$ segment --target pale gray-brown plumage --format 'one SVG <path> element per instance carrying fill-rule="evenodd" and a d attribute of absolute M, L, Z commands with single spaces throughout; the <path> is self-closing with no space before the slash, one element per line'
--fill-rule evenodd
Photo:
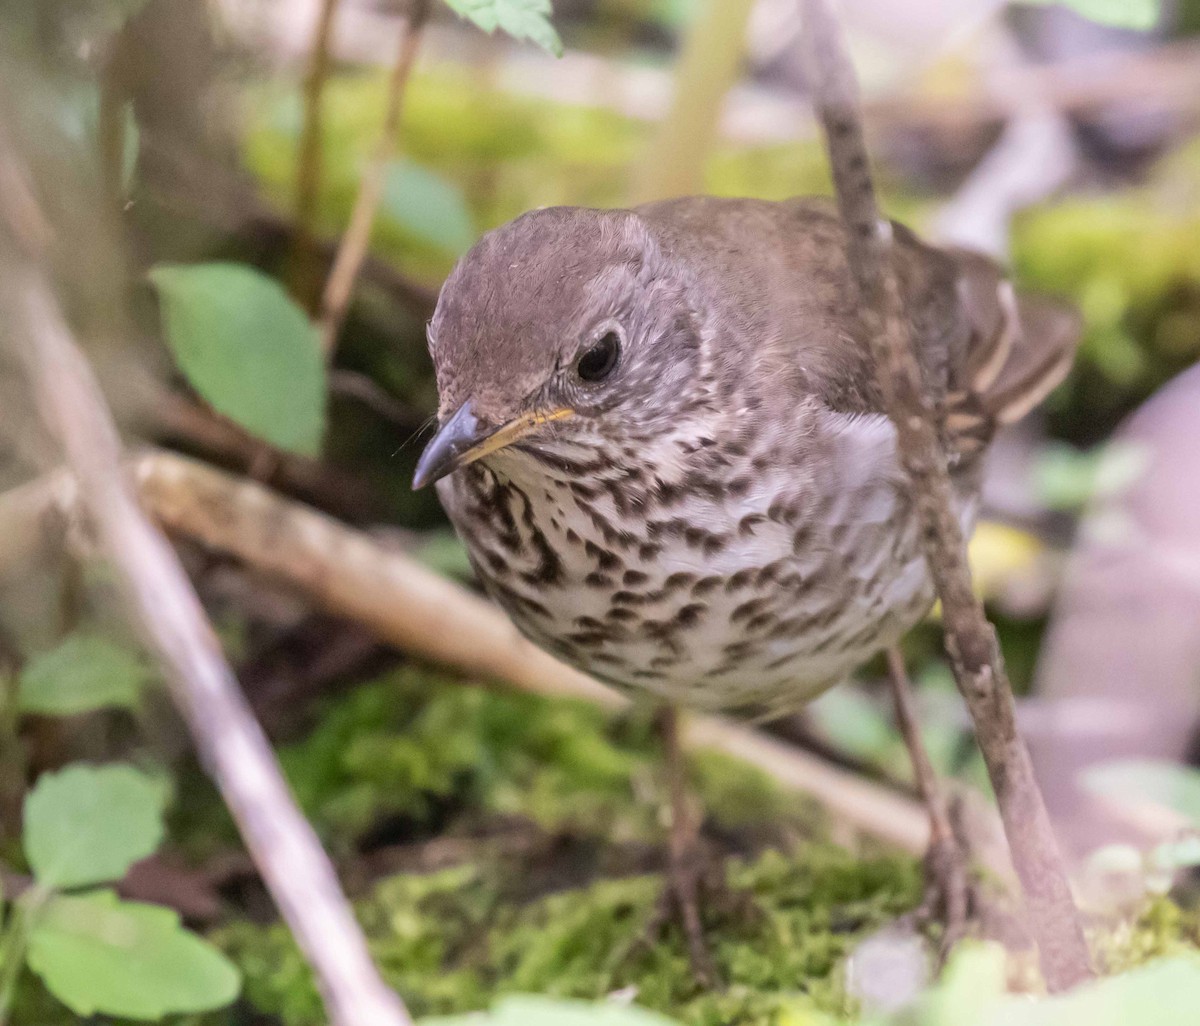
<path fill-rule="evenodd" d="M 933 593 L 855 302 L 838 215 L 824 200 L 775 202 L 696 197 L 616 212 L 557 207 L 528 214 L 489 234 L 461 261 L 443 288 L 429 334 L 440 394 L 440 430 L 418 468 L 418 483 L 442 477 L 438 491 L 484 585 L 528 637 L 566 661 L 606 681 L 698 707 L 779 712 L 812 698 L 909 630 L 928 611 Z M 1038 402 L 1067 370 L 1074 342 L 1074 321 L 1049 305 L 1018 304 L 997 268 L 982 257 L 930 247 L 897 225 L 895 257 L 930 398 L 941 422 L 963 522 L 969 530 L 976 513 L 983 455 L 994 431 Z"/>

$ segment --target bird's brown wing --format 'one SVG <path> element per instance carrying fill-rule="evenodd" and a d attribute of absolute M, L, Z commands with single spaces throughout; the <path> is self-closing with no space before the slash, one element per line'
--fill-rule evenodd
<path fill-rule="evenodd" d="M 960 303 L 970 331 L 966 362 L 951 385 L 946 404 L 946 430 L 950 445 L 965 456 L 984 447 L 998 427 L 1018 421 L 1037 405 L 1067 376 L 1081 333 L 1081 318 L 1066 304 L 1040 297 L 1018 297 L 998 266 L 989 259 L 961 249 L 947 252 L 957 263 Z"/>
<path fill-rule="evenodd" d="M 833 409 L 855 413 L 882 412 L 883 404 L 847 262 L 843 225 L 831 201 L 803 197 L 782 202 L 690 196 L 637 208 L 659 243 L 689 269 L 735 331 L 730 331 L 727 358 L 743 369 L 752 361 L 763 365 L 761 379 L 786 382 L 799 393 L 815 394 Z M 991 259 L 966 251 L 928 246 L 906 227 L 895 225 L 894 256 L 922 369 L 936 406 L 945 413 L 948 445 L 965 455 L 983 449 L 997 427 L 1021 418 L 1059 382 L 1068 369 L 1078 336 L 1078 323 L 1069 310 L 1048 301 L 1016 299 L 1001 269 Z"/>

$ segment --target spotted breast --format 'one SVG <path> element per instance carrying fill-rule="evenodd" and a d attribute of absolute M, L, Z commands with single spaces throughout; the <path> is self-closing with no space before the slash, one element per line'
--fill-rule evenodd
<path fill-rule="evenodd" d="M 533 212 L 489 234 L 462 260 L 443 288 L 429 334 L 441 401 L 439 430 L 418 466 L 418 484 L 433 480 L 483 584 L 530 639 L 577 667 L 611 683 L 700 707 L 780 712 L 809 700 L 906 632 L 930 608 L 932 594 L 890 424 L 885 416 L 845 256 L 845 236 L 835 211 L 821 201 L 760 202 L 697 197 L 619 212 L 561 208 Z M 1056 309 L 1020 303 L 994 265 L 979 256 L 929 247 L 897 225 L 896 265 L 932 407 L 940 419 L 964 529 L 974 526 L 985 449 L 999 426 L 1021 416 L 1063 376 L 1076 338 L 1074 322 Z"/>

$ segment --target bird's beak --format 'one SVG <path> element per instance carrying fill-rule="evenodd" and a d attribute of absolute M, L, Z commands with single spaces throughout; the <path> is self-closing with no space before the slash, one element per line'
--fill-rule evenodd
<path fill-rule="evenodd" d="M 420 489 L 479 459 L 515 443 L 543 424 L 571 416 L 574 411 L 568 406 L 549 411 L 536 411 L 523 414 L 497 428 L 493 428 L 480 422 L 475 416 L 469 400 L 453 414 L 439 429 L 427 446 L 418 462 L 413 481 L 413 489 Z"/>

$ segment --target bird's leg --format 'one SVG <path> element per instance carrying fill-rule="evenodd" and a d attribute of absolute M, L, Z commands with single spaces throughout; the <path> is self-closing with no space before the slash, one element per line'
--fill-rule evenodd
<path fill-rule="evenodd" d="M 697 981 L 703 986 L 711 989 L 719 986 L 719 977 L 705 941 L 700 910 L 701 893 L 704 888 L 706 858 L 701 844 L 699 819 L 692 814 L 685 762 L 680 735 L 679 712 L 675 705 L 665 704 L 658 711 L 656 722 L 662 743 L 670 810 L 667 877 L 663 893 L 646 932 L 648 936 L 655 936 L 671 921 L 678 922 L 685 936 L 690 964 Z"/>
<path fill-rule="evenodd" d="M 939 952 L 943 960 L 953 945 L 965 933 L 971 900 L 968 857 L 955 832 L 945 789 L 932 764 L 924 744 L 915 710 L 913 689 L 906 672 L 902 653 L 896 645 L 886 652 L 889 680 L 897 720 L 910 756 L 919 793 L 930 818 L 930 841 L 925 860 L 926 897 L 919 915 L 926 918 L 939 916 L 944 926 Z"/>

